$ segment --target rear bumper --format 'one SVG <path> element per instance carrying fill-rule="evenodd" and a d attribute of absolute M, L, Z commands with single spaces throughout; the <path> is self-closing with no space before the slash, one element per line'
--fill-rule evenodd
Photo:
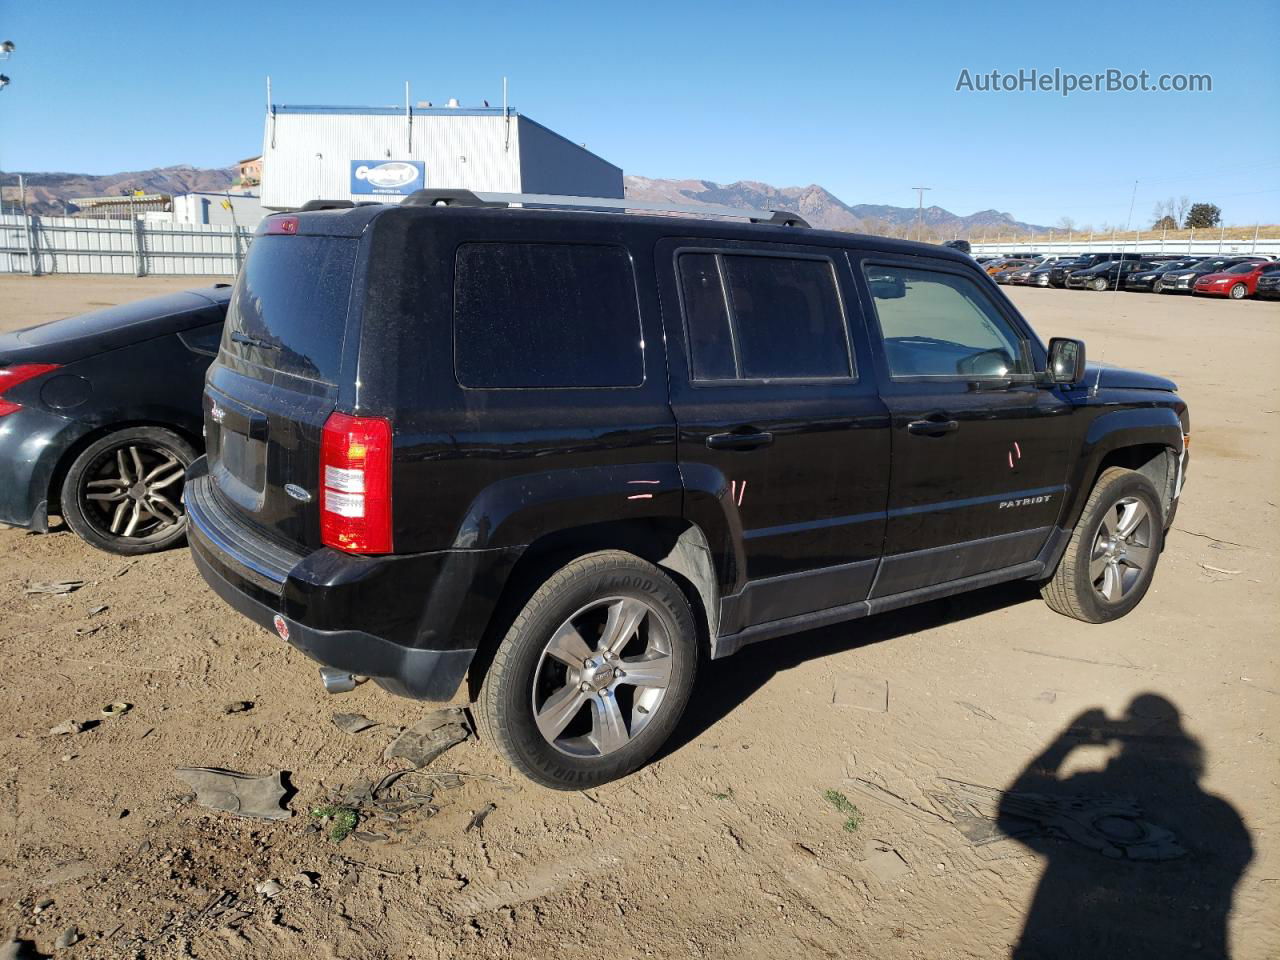
<path fill-rule="evenodd" d="M 381 557 L 359 557 L 324 548 L 302 556 L 278 547 L 230 516 L 215 499 L 203 457 L 190 467 L 185 494 L 189 542 L 196 567 L 214 592 L 240 613 L 276 634 L 275 617 L 282 617 L 290 644 L 323 665 L 378 679 L 395 692 L 420 700 L 447 700 L 453 696 L 465 676 L 518 551 L 505 550 L 450 551 Z"/>

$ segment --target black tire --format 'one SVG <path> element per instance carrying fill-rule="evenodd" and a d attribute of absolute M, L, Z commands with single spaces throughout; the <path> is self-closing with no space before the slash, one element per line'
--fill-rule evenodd
<path fill-rule="evenodd" d="M 1231 299 L 1245 299 L 1247 295 L 1247 288 L 1245 284 L 1241 283 L 1237 283 L 1230 290 L 1229 295 Z"/>
<path fill-rule="evenodd" d="M 1158 294 L 1164 292 L 1164 285 L 1162 280 L 1155 280 L 1152 286 L 1152 292 Z"/>
<path fill-rule="evenodd" d="M 523 607 L 498 647 L 480 688 L 475 718 L 482 738 L 492 741 L 515 769 L 538 784 L 561 790 L 585 789 L 625 776 L 643 765 L 672 734 L 686 706 L 693 686 L 697 661 L 697 634 L 691 607 L 679 587 L 659 568 L 631 554 L 612 550 L 589 554 L 566 564 L 544 582 Z M 626 724 L 626 744 L 599 755 L 573 755 L 554 745 L 540 730 L 534 714 L 545 664 L 564 671 L 565 682 L 545 699 L 543 711 L 557 693 L 576 690 L 576 684 L 557 658 L 547 659 L 550 640 L 577 617 L 619 600 L 640 601 L 649 609 L 634 634 L 636 642 L 645 642 L 642 633 L 669 641 L 669 679 L 652 713 L 639 703 L 641 687 L 634 687 L 630 704 L 624 704 L 625 690 L 615 687 L 613 704 Z M 601 703 L 606 703 L 610 693 L 583 693 L 579 711 L 565 730 L 570 733 L 584 725 L 595 732 Z M 555 743 L 581 742 L 588 751 L 593 732 Z M 593 657 L 603 641 L 588 644 Z"/>
<path fill-rule="evenodd" d="M 183 542 L 186 532 L 186 519 L 181 506 L 182 476 L 197 454 L 190 444 L 176 433 L 160 427 L 142 426 L 125 428 L 106 435 L 82 451 L 70 465 L 60 492 L 61 514 L 72 531 L 97 549 L 124 555 L 152 554 Z M 155 474 L 151 486 L 138 484 L 125 482 L 136 473 L 140 479 Z M 130 531 L 130 521 L 136 513 L 138 517 Z"/>
<path fill-rule="evenodd" d="M 1041 587 L 1041 595 L 1050 608 L 1059 613 L 1088 623 L 1102 623 L 1120 618 L 1136 607 L 1150 586 L 1163 544 L 1164 520 L 1160 498 L 1150 480 L 1135 471 L 1113 467 L 1103 471 L 1093 489 L 1056 571 Z M 1102 530 L 1104 523 L 1126 509 L 1129 501 L 1136 501 L 1146 508 L 1149 524 L 1134 536 L 1141 544 L 1122 544 L 1115 569 L 1123 570 L 1122 581 L 1128 578 L 1131 568 L 1124 565 L 1127 550 L 1143 553 L 1143 564 L 1139 571 L 1114 599 L 1105 598 L 1097 584 L 1106 584 L 1106 572 L 1099 581 L 1093 574 L 1098 570 L 1093 564 L 1103 561 L 1105 570 L 1107 553 L 1099 550 L 1100 539 L 1106 539 Z"/>

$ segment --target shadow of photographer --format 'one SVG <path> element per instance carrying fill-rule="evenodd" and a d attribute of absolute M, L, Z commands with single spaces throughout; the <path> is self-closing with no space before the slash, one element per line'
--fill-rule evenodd
<path fill-rule="evenodd" d="M 1152 692 L 1135 696 L 1120 719 L 1111 719 L 1099 708 L 1081 713 L 1005 790 L 999 802 L 999 829 L 1040 854 L 1047 862 L 1013 955 L 1016 960 L 1103 960 L 1162 957 L 1226 958 L 1230 955 L 1228 925 L 1235 886 L 1252 857 L 1252 843 L 1241 818 L 1230 803 L 1203 790 L 1204 756 L 1200 743 L 1183 729 L 1179 712 L 1169 700 Z M 1082 746 L 1119 748 L 1102 769 L 1061 774 L 1070 754 Z"/>

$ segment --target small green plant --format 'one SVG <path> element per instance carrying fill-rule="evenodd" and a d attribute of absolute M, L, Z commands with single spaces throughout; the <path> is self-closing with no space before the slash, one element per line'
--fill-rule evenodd
<path fill-rule="evenodd" d="M 339 843 L 352 833 L 359 821 L 359 814 L 354 808 L 331 804 L 313 807 L 309 814 L 314 818 L 332 823 L 328 835 L 330 840 L 335 843 Z"/>
<path fill-rule="evenodd" d="M 842 828 L 847 832 L 855 832 L 861 823 L 863 818 L 861 811 L 842 793 L 833 789 L 827 789 L 824 794 L 825 799 L 838 811 L 847 817 Z"/>
<path fill-rule="evenodd" d="M 713 798 L 720 801 L 726 801 L 734 799 L 734 792 L 732 787 L 727 787 L 724 792 L 720 792 L 712 794 Z"/>

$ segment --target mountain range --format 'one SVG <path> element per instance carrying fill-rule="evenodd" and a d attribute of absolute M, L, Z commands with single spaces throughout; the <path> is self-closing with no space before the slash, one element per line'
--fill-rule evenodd
<path fill-rule="evenodd" d="M 695 206 L 707 204 L 765 209 L 778 208 L 799 214 L 815 227 L 877 234 L 902 233 L 914 230 L 920 215 L 916 208 L 877 204 L 849 205 L 821 186 L 814 184 L 802 187 L 777 187 L 756 181 L 740 181 L 726 185 L 703 180 L 654 179 L 629 175 L 625 179 L 625 196 L 633 199 Z M 1017 221 L 1008 213 L 990 209 L 962 217 L 937 205 L 923 208 L 922 220 L 929 233 L 940 236 L 966 235 L 974 231 L 1038 232 L 1049 228 Z"/>
<path fill-rule="evenodd" d="M 721 184 L 705 180 L 658 179 L 629 175 L 623 181 L 626 198 L 691 206 L 708 204 L 766 209 L 781 208 L 800 214 L 815 227 L 868 233 L 905 235 L 914 231 L 919 213 L 916 208 L 877 204 L 847 204 L 822 186 L 778 187 L 752 180 Z M 237 174 L 234 167 L 207 169 L 181 165 L 100 176 L 57 172 L 25 174 L 27 208 L 35 214 L 62 214 L 68 201 L 77 197 L 121 195 L 139 190 L 149 193 L 178 194 L 199 191 L 220 191 L 228 188 Z M 928 233 L 935 238 L 967 235 L 975 231 L 1010 232 L 1044 231 L 1048 228 L 1018 221 L 1010 214 L 989 208 L 963 217 L 938 206 L 924 207 L 922 219 Z M 18 201 L 15 174 L 0 173 L 4 182 L 0 195 L 7 206 Z"/>

